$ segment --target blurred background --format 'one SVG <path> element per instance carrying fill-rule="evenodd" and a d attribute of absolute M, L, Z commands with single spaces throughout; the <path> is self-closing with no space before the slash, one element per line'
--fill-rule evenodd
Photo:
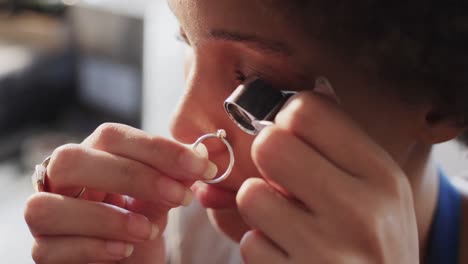
<path fill-rule="evenodd" d="M 33 263 L 29 253 L 32 241 L 22 216 L 25 201 L 32 193 L 30 177 L 35 163 L 39 163 L 58 146 L 66 143 L 79 142 L 103 122 L 119 122 L 168 136 L 167 120 L 182 90 L 182 72 L 181 65 L 183 45 L 176 40 L 177 24 L 168 10 L 164 0 L 0 0 L 0 249 L 1 263 Z M 158 97 L 144 103 L 144 93 L 149 93 L 148 97 Z M 161 87 L 160 91 L 145 88 L 144 82 L 149 87 Z M 144 74 L 144 68 L 151 68 L 151 74 Z M 145 52 L 147 46 L 155 47 Z"/>
<path fill-rule="evenodd" d="M 167 127 L 170 116 L 182 92 L 183 84 L 182 74 L 183 44 L 176 41 L 177 23 L 167 8 L 165 0 L 0 0 L 0 254 L 2 263 L 33 263 L 30 254 L 32 239 L 23 218 L 24 201 L 33 193 L 30 178 L 34 165 L 39 163 L 57 147 L 66 143 L 79 142 L 103 122 L 119 122 L 140 128 L 155 134 L 169 136 Z M 466 163 L 467 153 L 455 142 L 450 142 L 436 147 L 436 157 L 449 174 L 456 175 L 468 168 Z"/>

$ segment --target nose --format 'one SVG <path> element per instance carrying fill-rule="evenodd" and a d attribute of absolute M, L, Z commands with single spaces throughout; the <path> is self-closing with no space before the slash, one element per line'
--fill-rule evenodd
<path fill-rule="evenodd" d="M 172 135 L 175 139 L 183 143 L 188 144 L 195 142 L 197 138 L 204 134 L 211 133 L 216 133 L 217 129 L 221 128 L 222 123 L 225 122 L 226 116 L 223 105 L 226 95 L 224 96 L 222 87 L 228 85 L 223 80 L 225 73 L 220 67 L 210 67 L 211 63 L 205 59 L 195 59 L 195 58 L 186 69 L 186 79 L 185 92 L 183 97 L 180 101 L 176 110 L 172 116 L 170 128 Z"/>
<path fill-rule="evenodd" d="M 192 144 L 202 134 L 208 131 L 214 131 L 215 129 L 209 119 L 210 118 L 205 109 L 201 107 L 199 100 L 204 100 L 201 98 L 197 99 L 194 89 L 188 88 L 187 92 L 180 101 L 171 119 L 170 130 L 172 135 L 176 140 L 186 144 Z"/>

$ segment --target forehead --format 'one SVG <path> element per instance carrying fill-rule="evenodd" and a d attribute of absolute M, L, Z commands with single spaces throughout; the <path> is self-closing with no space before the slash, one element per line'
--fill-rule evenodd
<path fill-rule="evenodd" d="M 312 39 L 299 28 L 294 26 L 289 20 L 288 15 L 285 15 L 286 10 L 279 8 L 286 3 L 276 3 L 283 1 L 290 1 L 288 0 L 168 0 L 171 9 L 177 18 L 183 30 L 189 38 L 192 45 L 196 46 L 201 45 L 210 39 L 211 32 L 235 32 L 264 39 L 270 40 L 270 43 L 281 43 L 288 47 L 291 55 L 287 61 L 287 65 L 296 72 L 300 72 L 304 75 L 310 72 L 318 72 L 317 67 L 323 68 L 327 66 L 322 62 L 319 66 L 316 62 L 323 61 L 324 51 L 318 48 L 320 44 Z"/>
<path fill-rule="evenodd" d="M 268 4 L 272 0 L 168 0 L 169 5 L 181 23 L 184 28 L 190 26 L 202 31 L 207 31 L 211 29 L 218 29 L 233 30 L 260 34 L 272 36 L 277 36 L 284 32 L 288 27 L 286 21 L 277 9 Z"/>

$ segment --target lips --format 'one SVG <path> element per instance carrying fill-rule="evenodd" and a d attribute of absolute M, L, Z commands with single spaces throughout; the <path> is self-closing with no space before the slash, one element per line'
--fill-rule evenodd
<path fill-rule="evenodd" d="M 218 209 L 236 208 L 236 192 L 219 187 L 214 185 L 210 185 L 202 182 L 197 182 L 191 187 L 196 197 L 205 208 Z"/>

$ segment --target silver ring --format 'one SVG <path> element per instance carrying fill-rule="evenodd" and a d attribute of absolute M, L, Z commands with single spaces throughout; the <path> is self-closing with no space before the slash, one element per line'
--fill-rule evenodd
<path fill-rule="evenodd" d="M 87 189 L 86 187 L 83 187 L 79 193 L 74 197 L 77 199 L 81 198 Z"/>
<path fill-rule="evenodd" d="M 47 157 L 41 164 L 35 166 L 35 170 L 32 179 L 33 186 L 36 192 L 45 192 L 45 184 L 47 172 L 47 167 L 49 163 L 51 158 Z"/>
<path fill-rule="evenodd" d="M 235 159 L 233 149 L 229 142 L 226 139 L 226 135 L 227 137 L 226 131 L 222 129 L 219 129 L 216 134 L 208 134 L 201 137 L 193 144 L 192 148 L 195 152 L 200 143 L 209 138 L 217 138 L 221 140 L 226 146 L 229 152 L 230 158 L 229 165 L 225 173 L 216 179 L 204 181 L 205 183 L 210 184 L 215 184 L 223 181 L 227 179 L 232 171 L 235 161 Z"/>
<path fill-rule="evenodd" d="M 46 189 L 47 168 L 51 159 L 50 155 L 40 164 L 35 166 L 35 171 L 32 176 L 33 186 L 36 192 L 48 192 Z M 78 199 L 81 198 L 86 190 L 86 187 L 83 187 L 79 193 L 74 198 Z"/>

